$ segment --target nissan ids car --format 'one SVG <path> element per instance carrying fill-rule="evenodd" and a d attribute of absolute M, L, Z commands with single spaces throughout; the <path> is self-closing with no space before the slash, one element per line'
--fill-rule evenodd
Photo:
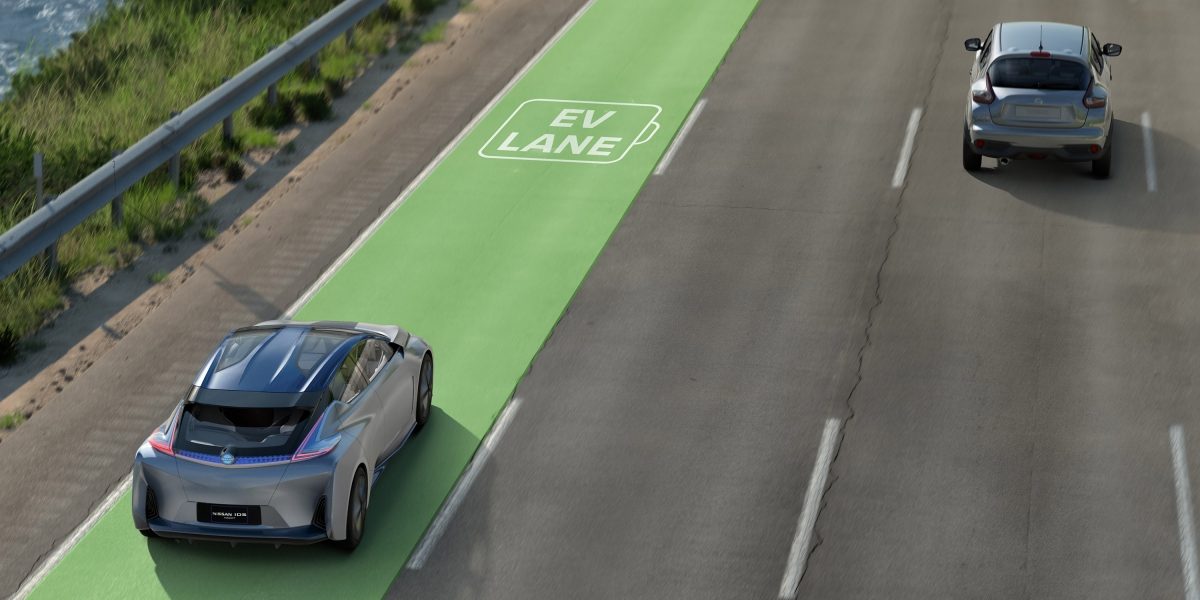
<path fill-rule="evenodd" d="M 270 321 L 234 331 L 223 340 L 168 419 L 137 450 L 132 471 L 132 510 L 135 527 L 149 537 L 302 544 L 330 540 L 348 549 L 356 548 L 363 536 L 371 488 L 384 465 L 430 417 L 433 385 L 433 357 L 427 343 L 397 327 L 359 323 Z"/>

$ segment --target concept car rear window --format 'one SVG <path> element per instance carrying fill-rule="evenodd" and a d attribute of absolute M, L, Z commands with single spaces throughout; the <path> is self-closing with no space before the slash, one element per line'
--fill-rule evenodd
<path fill-rule="evenodd" d="M 178 449 L 218 456 L 225 448 L 239 456 L 287 455 L 296 451 L 315 419 L 312 415 L 319 414 L 329 403 L 328 394 L 323 392 L 296 394 L 208 390 L 202 389 L 194 396 L 197 401 L 186 402 L 181 413 L 175 442 Z"/>
<path fill-rule="evenodd" d="M 302 440 L 312 410 L 305 408 L 239 408 L 197 404 L 190 404 L 184 407 L 177 436 L 177 444 L 184 449 L 210 454 L 219 454 L 226 449 L 240 455 L 289 454 L 295 452 Z"/>

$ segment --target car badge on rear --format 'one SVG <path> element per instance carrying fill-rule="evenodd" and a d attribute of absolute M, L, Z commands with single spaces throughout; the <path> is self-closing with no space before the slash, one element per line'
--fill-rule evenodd
<path fill-rule="evenodd" d="M 1044 102 L 1042 98 L 1035 98 L 1034 101 L 1035 104 L 1043 104 Z"/>
<path fill-rule="evenodd" d="M 224 448 L 220 456 L 222 463 L 226 465 L 231 465 L 235 463 L 236 459 L 232 452 L 228 448 Z"/>

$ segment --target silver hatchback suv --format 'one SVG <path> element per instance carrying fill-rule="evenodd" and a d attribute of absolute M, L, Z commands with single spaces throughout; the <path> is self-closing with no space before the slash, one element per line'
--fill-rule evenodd
<path fill-rule="evenodd" d="M 1003 165 L 1014 159 L 1055 159 L 1067 161 L 1091 161 L 1093 175 L 1107 179 L 1111 169 L 1112 153 L 1111 127 L 1113 115 L 1109 87 L 1112 77 L 1106 58 L 1120 55 L 1122 47 L 1114 43 L 1100 44 L 1087 27 L 1047 22 L 1013 22 L 996 24 L 983 40 L 972 38 L 965 41 L 965 48 L 976 54 L 970 73 L 970 91 L 967 103 L 962 152 L 964 168 L 969 171 L 979 171 L 983 156 L 996 157 Z"/>

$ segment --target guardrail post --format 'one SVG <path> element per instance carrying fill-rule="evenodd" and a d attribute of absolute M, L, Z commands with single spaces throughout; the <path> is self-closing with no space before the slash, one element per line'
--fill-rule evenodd
<path fill-rule="evenodd" d="M 267 101 L 269 105 L 274 106 L 278 104 L 278 82 L 271 82 L 267 88 Z M 273 52 L 278 46 L 271 46 L 268 51 L 268 53 Z"/>
<path fill-rule="evenodd" d="M 43 162 L 44 155 L 40 152 L 35 152 L 33 159 L 33 165 L 36 187 L 35 200 L 39 206 L 42 204 L 44 189 Z"/>
<path fill-rule="evenodd" d="M 123 226 L 123 205 L 124 193 L 120 192 L 113 200 L 110 208 L 111 212 L 110 214 L 113 225 L 119 228 Z M 115 150 L 111 153 L 114 160 L 120 155 L 120 151 Z"/>
<path fill-rule="evenodd" d="M 234 143 L 234 118 L 232 113 L 223 119 L 222 130 L 222 138 L 225 145 L 230 146 Z M 223 77 L 223 83 L 224 83 L 229 81 L 229 77 Z"/>
<path fill-rule="evenodd" d="M 314 78 L 318 77 L 320 73 L 319 52 L 314 54 L 308 61 L 310 75 Z"/>
<path fill-rule="evenodd" d="M 39 207 L 45 207 L 54 197 L 44 195 L 44 172 L 43 167 L 44 155 L 41 151 L 34 154 L 34 173 L 36 185 L 35 198 Z M 46 248 L 44 253 L 47 269 L 51 272 L 57 271 L 57 239 L 50 246 Z"/>
<path fill-rule="evenodd" d="M 44 254 L 47 268 L 51 273 L 56 272 L 58 268 L 57 251 L 58 239 L 57 239 L 47 247 Z M 43 198 L 41 205 L 43 207 L 49 204 L 56 196 L 51 195 Z"/>
<path fill-rule="evenodd" d="M 173 188 L 177 190 L 180 184 L 180 160 L 181 156 L 179 152 L 176 152 L 170 159 L 168 164 L 169 178 L 172 184 Z M 179 115 L 179 111 L 172 111 L 171 116 L 172 119 Z"/>
<path fill-rule="evenodd" d="M 346 46 L 352 48 L 354 43 L 354 30 L 353 26 L 349 29 L 347 29 L 344 35 L 345 39 Z"/>

